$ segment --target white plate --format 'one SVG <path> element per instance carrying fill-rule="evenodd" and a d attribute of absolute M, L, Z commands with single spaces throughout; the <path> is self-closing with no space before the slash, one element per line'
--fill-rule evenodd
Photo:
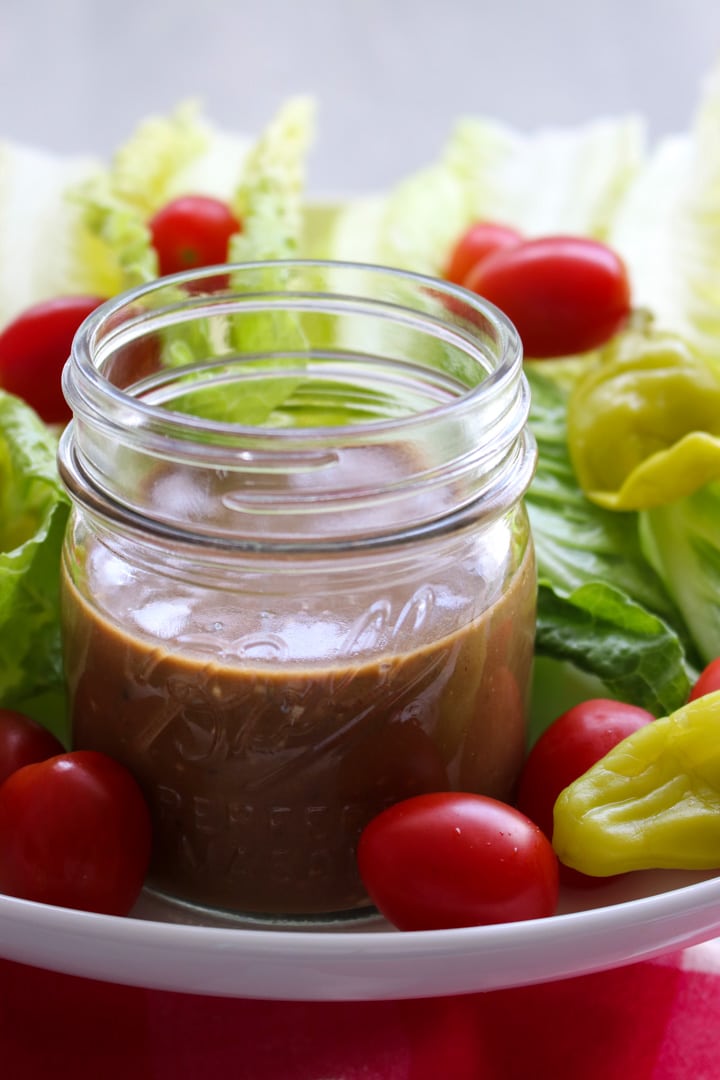
<path fill-rule="evenodd" d="M 685 947 L 720 934 L 720 879 L 664 872 L 629 876 L 597 891 L 566 893 L 561 900 L 561 914 L 542 920 L 455 930 L 414 933 L 395 932 L 380 917 L 337 929 L 327 925 L 305 930 L 242 927 L 237 924 L 193 924 L 193 913 L 144 895 L 130 919 L 101 916 L 0 897 L 0 957 L 62 972 L 153 989 L 250 998 L 297 1000 L 377 1000 L 447 995 L 529 984 L 609 968 Z M 604 905 L 579 909 L 578 904 Z"/>

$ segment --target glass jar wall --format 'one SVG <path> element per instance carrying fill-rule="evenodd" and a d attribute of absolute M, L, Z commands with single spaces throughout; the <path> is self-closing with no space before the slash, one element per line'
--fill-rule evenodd
<path fill-rule="evenodd" d="M 60 469 L 74 505 L 63 558 L 64 643 L 74 746 L 104 750 L 127 766 L 140 782 L 153 814 L 154 848 L 149 887 L 170 898 L 217 911 L 273 918 L 337 917 L 368 905 L 354 862 L 361 827 L 386 805 L 427 790 L 459 789 L 510 798 L 525 749 L 525 708 L 533 645 L 536 584 L 531 539 L 522 500 L 534 467 L 535 447 L 526 427 L 528 400 L 517 334 L 498 311 L 451 285 L 396 271 L 352 265 L 288 262 L 218 268 L 162 280 L 106 303 L 82 326 L 64 377 L 74 419 L 61 440 Z"/>

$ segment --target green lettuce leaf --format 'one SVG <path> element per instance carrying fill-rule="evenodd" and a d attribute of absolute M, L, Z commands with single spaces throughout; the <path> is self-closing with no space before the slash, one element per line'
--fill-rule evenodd
<path fill-rule="evenodd" d="M 233 209 L 243 224 L 242 230 L 231 238 L 229 247 L 230 261 L 239 262 L 291 258 L 297 255 L 303 228 L 306 160 L 313 136 L 315 111 L 313 101 L 308 98 L 294 98 L 285 104 L 250 151 L 245 162 L 242 178 L 231 199 Z"/>
<path fill-rule="evenodd" d="M 102 270 L 102 295 L 110 295 L 153 279 L 159 272 L 147 222 L 161 207 L 182 194 L 206 194 L 228 201 L 242 222 L 243 230 L 233 241 L 228 257 L 233 261 L 289 257 L 296 252 L 301 229 L 305 158 L 311 136 L 313 108 L 310 99 L 289 100 L 258 139 L 221 132 L 209 123 L 194 103 L 185 103 L 167 117 L 152 117 L 142 123 L 128 141 L 117 150 L 109 167 L 69 194 L 80 205 L 87 242 L 95 245 L 95 267 Z"/>
<path fill-rule="evenodd" d="M 596 696 L 601 686 L 603 694 L 640 705 L 659 715 L 678 707 L 687 696 L 696 656 L 683 616 L 641 548 L 637 514 L 612 512 L 590 502 L 580 489 L 570 461 L 566 430 L 567 390 L 532 365 L 526 365 L 533 398 L 529 422 L 538 443 L 538 468 L 526 498 L 537 555 L 539 580 L 536 655 L 557 664 L 558 686 L 570 679 L 579 700 L 588 695 L 587 676 Z M 553 717 L 547 713 L 547 678 L 534 682 L 532 727 L 535 734 Z M 539 669 L 547 675 L 546 663 Z"/>
<path fill-rule="evenodd" d="M 116 150 L 108 167 L 76 194 L 91 212 L 94 199 L 107 200 L 134 210 L 140 220 L 144 221 L 173 199 L 184 194 L 204 194 L 230 201 L 254 140 L 248 135 L 232 135 L 216 128 L 202 113 L 196 102 L 185 102 L 167 116 L 152 116 L 143 121 L 125 143 Z"/>
<path fill-rule="evenodd" d="M 96 246 L 98 279 L 102 270 L 102 294 L 111 295 L 154 279 L 159 271 L 147 222 L 152 215 L 180 192 L 191 190 L 183 187 L 183 176 L 207 150 L 210 140 L 209 130 L 193 106 L 183 105 L 168 117 L 152 117 L 144 121 L 126 143 L 117 150 L 109 167 L 69 194 L 82 210 L 82 227 Z"/>
<path fill-rule="evenodd" d="M 60 555 L 69 506 L 56 469 L 56 444 L 54 436 L 30 408 L 16 398 L 0 390 L 0 706 L 28 712 L 66 739 L 59 609 L 59 577 Z"/>
<path fill-rule="evenodd" d="M 315 105 L 310 98 L 293 98 L 284 105 L 247 155 L 242 180 L 230 201 L 243 229 L 230 239 L 229 261 L 240 263 L 297 258 L 303 232 L 306 161 L 314 131 Z M 252 358 L 243 362 L 244 377 L 234 393 L 220 395 L 212 388 L 195 394 L 192 411 L 209 418 L 244 424 L 262 425 L 277 420 L 276 411 L 286 403 L 303 379 L 296 375 L 284 376 L 283 370 L 303 368 L 308 344 L 301 315 L 283 310 L 235 314 L 228 325 L 234 355 Z M 266 267 L 234 277 L 232 284 L 237 291 L 270 292 L 301 286 L 302 272 L 278 267 Z M 264 358 L 252 360 L 256 354 Z"/>
<path fill-rule="evenodd" d="M 684 652 L 678 637 L 665 622 L 629 598 L 627 594 L 602 581 L 591 582 L 565 595 L 546 580 L 540 579 L 538 596 L 537 654 L 569 662 L 599 679 L 611 696 L 644 707 L 657 716 L 664 715 L 686 702 L 690 687 Z"/>
<path fill-rule="evenodd" d="M 84 225 L 103 246 L 114 267 L 116 290 L 149 281 L 157 276 L 157 260 L 151 247 L 147 217 L 180 193 L 208 193 L 227 200 L 242 223 L 242 230 L 231 239 L 229 261 L 283 260 L 297 254 L 305 225 L 303 213 L 306 157 L 313 133 L 314 105 L 310 98 L 288 100 L 257 140 L 235 139 L 213 130 L 192 106 L 184 106 L 167 119 L 148 119 L 116 154 L 110 168 L 76 195 L 84 207 Z M 184 369 L 175 387 L 186 391 L 165 401 L 165 406 L 221 422 L 261 425 L 292 392 L 299 380 L 274 374 L 264 378 L 264 367 L 284 367 L 284 354 L 307 349 L 300 318 L 288 312 L 257 312 L 246 315 L 211 315 L 190 325 L 184 322 L 162 331 L 162 366 Z M 207 384 L 205 362 L 223 356 L 251 358 L 242 366 L 247 380 L 233 388 L 230 381 L 220 387 Z M 289 270 L 263 267 L 233 280 L 234 288 L 253 292 L 283 288 Z M 183 301 L 182 289 L 167 286 L 149 299 L 157 307 Z M 251 363 L 256 354 L 277 354 L 278 361 Z"/>
<path fill-rule="evenodd" d="M 640 513 L 640 534 L 643 550 L 650 563 L 661 577 L 669 593 L 681 611 L 704 664 L 720 656 L 720 483 L 715 482 L 687 497 Z"/>
<path fill-rule="evenodd" d="M 595 582 L 608 582 L 629 596 L 633 601 L 656 614 L 682 632 L 683 620 L 656 571 L 648 563 L 641 548 L 637 513 L 609 511 L 591 502 L 583 493 L 572 465 L 567 440 L 567 395 L 563 387 L 543 374 L 544 365 L 525 365 L 531 389 L 531 407 L 529 423 L 538 443 L 538 467 L 526 499 L 536 546 L 540 577 L 545 577 L 567 595 L 584 585 Z"/>
<path fill-rule="evenodd" d="M 228 318 L 213 316 L 194 326 L 191 337 L 185 325 L 166 333 L 166 358 L 172 365 L 189 369 L 183 377 L 189 388 L 171 407 L 216 422 L 260 425 L 278 420 L 276 413 L 292 395 L 302 378 L 283 372 L 304 367 L 308 343 L 301 315 L 288 311 L 245 311 L 241 308 Z M 245 159 L 242 179 L 230 201 L 243 229 L 230 239 L 229 254 L 230 262 L 259 262 L 287 259 L 297 255 L 304 226 L 303 214 L 306 158 L 313 134 L 314 104 L 309 98 L 288 100 L 252 148 Z M 304 271 L 273 265 L 261 266 L 233 275 L 232 284 L 235 291 L 252 293 L 281 292 L 287 288 L 302 288 Z M 214 356 L 228 355 L 229 365 L 223 373 L 229 380 L 220 385 L 206 381 L 202 362 Z"/>

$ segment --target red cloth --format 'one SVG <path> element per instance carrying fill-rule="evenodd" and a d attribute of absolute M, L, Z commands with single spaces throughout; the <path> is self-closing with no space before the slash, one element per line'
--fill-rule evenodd
<path fill-rule="evenodd" d="M 136 989 L 67 976 L 0 960 L 0 1075 L 8 1080 L 200 1080 L 516 1080 L 609 1080 L 628 1077 L 640 1080 L 716 1080 L 720 1075 L 720 974 L 714 973 L 718 946 L 701 946 L 684 954 L 539 986 L 447 998 L 394 1002 L 310 1003 L 233 1000 Z"/>

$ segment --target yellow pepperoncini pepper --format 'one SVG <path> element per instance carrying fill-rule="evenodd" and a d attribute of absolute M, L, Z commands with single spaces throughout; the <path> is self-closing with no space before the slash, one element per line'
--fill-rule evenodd
<path fill-rule="evenodd" d="M 680 338 L 646 329 L 630 331 L 605 351 L 598 363 L 576 382 L 568 404 L 568 443 L 573 464 L 580 484 L 588 497 L 599 505 L 616 510 L 637 510 L 662 505 L 686 496 L 720 476 L 720 370 L 714 362 L 695 355 Z"/>
<path fill-rule="evenodd" d="M 553 845 L 561 862 L 588 875 L 603 876 L 650 868 L 701 869 L 720 868 L 720 690 L 694 700 L 669 716 L 652 722 L 630 735 L 560 794 L 555 804 Z"/>

